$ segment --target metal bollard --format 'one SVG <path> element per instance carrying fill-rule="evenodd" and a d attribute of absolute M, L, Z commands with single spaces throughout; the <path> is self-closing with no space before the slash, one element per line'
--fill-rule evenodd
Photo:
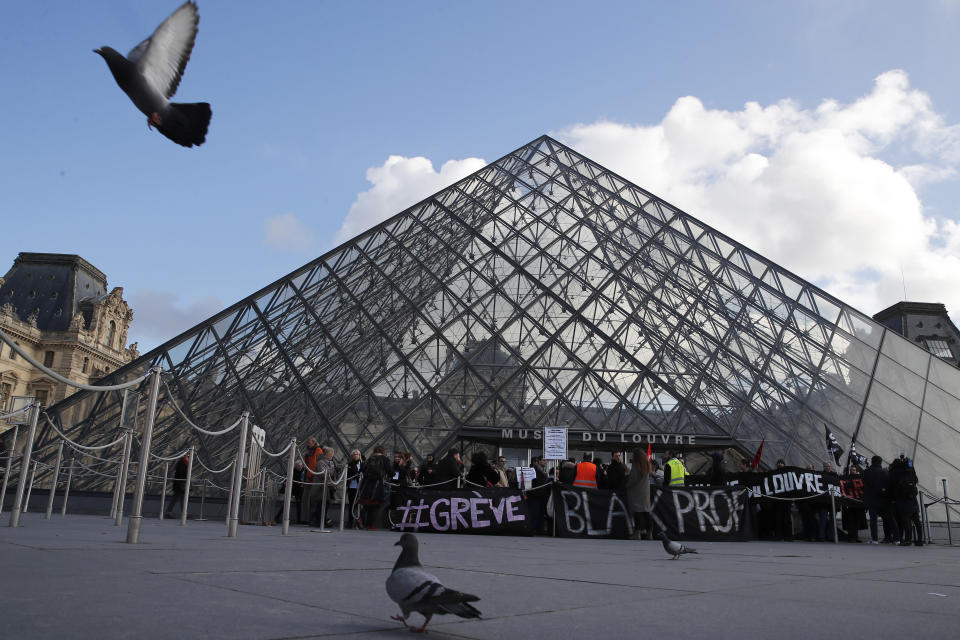
<path fill-rule="evenodd" d="M 63 441 L 61 441 L 56 459 L 51 486 L 46 509 L 45 519 L 50 520 L 52 516 L 52 512 L 56 489 L 58 482 L 63 450 Z"/>
<path fill-rule="evenodd" d="M 242 415 L 241 422 L 238 452 L 236 461 L 232 496 L 228 529 L 228 537 L 236 537 L 239 518 L 239 508 L 241 488 L 241 484 L 243 477 L 243 469 L 245 460 L 246 442 L 248 429 L 249 413 L 245 411 Z"/>
<path fill-rule="evenodd" d="M 131 513 L 128 520 L 128 526 L 126 542 L 132 544 L 138 544 L 142 521 L 142 514 L 143 498 L 146 482 L 154 424 L 156 415 L 161 371 L 159 367 L 153 367 L 146 420 L 140 455 L 140 462 Z"/>
<path fill-rule="evenodd" d="M 187 476 L 185 481 L 181 519 L 180 525 L 185 526 L 187 520 L 189 499 L 190 495 L 192 471 L 194 454 L 194 447 L 191 446 L 188 453 Z"/>
<path fill-rule="evenodd" d="M 64 494 L 63 504 L 61 510 L 61 516 L 65 516 L 67 509 L 67 503 L 69 496 L 70 489 L 72 481 L 73 469 L 73 459 L 72 456 L 68 463 L 68 476 Z"/>
<path fill-rule="evenodd" d="M 31 471 L 29 486 L 28 484 L 26 495 L 23 506 L 22 513 L 27 513 L 32 492 L 32 489 L 34 485 L 37 469 L 38 461 L 34 461 L 33 466 L 32 473 Z"/>
<path fill-rule="evenodd" d="M 946 515 L 948 539 L 948 544 L 952 547 L 952 525 L 950 511 L 950 503 L 947 491 L 947 482 L 946 478 L 942 478 L 943 493 L 943 497 Z"/>
<path fill-rule="evenodd" d="M 12 506 L 9 527 L 18 527 L 21 513 L 21 502 L 33 448 L 33 442 L 40 411 L 40 404 L 34 401 L 31 413 L 31 421 L 21 463 L 20 476 L 13 505 Z"/>
<path fill-rule="evenodd" d="M 295 460 L 297 454 L 296 443 L 296 438 L 292 438 L 290 442 L 290 453 L 287 468 L 287 477 L 285 486 L 282 521 L 282 535 L 288 535 L 289 531 L 292 491 Z"/>
<path fill-rule="evenodd" d="M 116 503 L 113 510 L 114 526 L 120 526 L 122 522 L 123 512 L 126 494 L 126 484 L 129 471 L 129 464 L 131 455 L 133 432 L 128 431 L 123 454 L 118 475 L 116 490 Z"/>
<path fill-rule="evenodd" d="M 168 471 L 169 462 L 164 462 L 162 486 L 160 496 L 160 507 L 159 520 L 164 520 L 164 514 L 166 498 L 166 494 Z"/>
<path fill-rule="evenodd" d="M 19 425 L 15 425 L 13 431 L 13 436 L 12 443 L 10 447 L 6 463 L 2 484 L 2 488 L 0 488 L 0 513 L 2 513 L 3 505 L 5 498 L 9 477 L 12 467 L 12 462 L 16 452 L 16 442 L 18 434 Z"/>

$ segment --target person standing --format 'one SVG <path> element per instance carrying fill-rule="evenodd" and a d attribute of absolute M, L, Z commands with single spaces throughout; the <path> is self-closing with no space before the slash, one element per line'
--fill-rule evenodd
<path fill-rule="evenodd" d="M 866 469 L 863 474 L 863 500 L 868 510 L 871 539 L 868 544 L 878 544 L 878 529 L 877 520 L 879 516 L 883 521 L 885 537 L 890 537 L 895 543 L 899 538 L 899 531 L 891 512 L 888 493 L 889 485 L 889 475 L 882 465 L 882 458 L 878 455 L 874 455 L 871 459 L 871 466 Z"/>
<path fill-rule="evenodd" d="M 358 503 L 364 507 L 361 520 L 368 530 L 374 530 L 382 525 L 383 515 L 389 504 L 389 493 L 386 484 L 393 472 L 391 462 L 385 455 L 385 450 L 383 446 L 377 445 L 373 451 L 373 455 L 363 464 L 362 471 L 363 476 L 358 492 Z"/>
<path fill-rule="evenodd" d="M 457 489 L 457 481 L 462 475 L 463 465 L 460 459 L 460 453 L 451 449 L 435 466 L 435 470 L 433 476 L 434 488 L 444 490 Z"/>
<path fill-rule="evenodd" d="M 685 477 L 689 475 L 683 463 L 680 458 L 679 453 L 667 452 L 668 459 L 664 467 L 664 486 L 674 487 L 679 486 L 684 486 L 685 482 Z"/>
<path fill-rule="evenodd" d="M 894 496 L 896 508 L 899 515 L 898 523 L 901 527 L 901 538 L 900 545 L 909 546 L 912 540 L 916 546 L 923 546 L 923 537 L 922 528 L 919 517 L 918 492 L 917 486 L 918 482 L 917 475 L 913 466 L 913 461 L 902 456 L 897 462 L 898 470 L 897 479 L 894 489 Z"/>
<path fill-rule="evenodd" d="M 178 502 L 182 505 L 184 504 L 187 474 L 189 466 L 189 452 L 177 461 L 174 472 L 173 489 L 173 496 L 166 512 L 166 517 L 171 517 L 174 509 L 174 505 Z"/>
<path fill-rule="evenodd" d="M 582 462 L 576 465 L 576 475 L 572 485 L 583 488 L 598 488 L 597 481 L 597 467 L 592 461 L 592 454 L 588 452 L 583 453 Z"/>
<path fill-rule="evenodd" d="M 632 515 L 634 526 L 633 539 L 642 539 L 645 534 L 648 539 L 653 539 L 653 523 L 650 515 L 651 507 L 651 466 L 645 451 L 639 448 L 633 451 L 632 467 L 625 481 L 627 508 Z"/>
<path fill-rule="evenodd" d="M 622 461 L 622 455 L 620 451 L 616 451 L 611 454 L 611 461 L 607 468 L 606 474 L 607 488 L 616 491 L 623 489 L 625 485 L 627 474 L 627 467 Z"/>
<path fill-rule="evenodd" d="M 351 457 L 347 464 L 347 519 L 346 526 L 352 526 L 355 520 L 353 508 L 356 503 L 361 471 L 363 462 L 361 452 L 355 448 L 351 453 Z"/>
<path fill-rule="evenodd" d="M 501 477 L 500 473 L 489 463 L 487 455 L 483 450 L 474 452 L 471 456 L 471 466 L 466 477 L 467 482 L 480 487 L 493 487 L 497 485 Z"/>
<path fill-rule="evenodd" d="M 303 458 L 304 468 L 304 487 L 299 518 L 301 522 L 310 523 L 315 502 L 320 499 L 322 492 L 322 485 L 316 484 L 320 480 L 317 476 L 319 462 L 323 452 L 315 437 L 311 436 L 306 439 Z"/>

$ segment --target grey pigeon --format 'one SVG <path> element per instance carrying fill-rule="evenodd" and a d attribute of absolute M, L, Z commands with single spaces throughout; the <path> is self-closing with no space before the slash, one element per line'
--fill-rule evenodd
<path fill-rule="evenodd" d="M 673 560 L 678 559 L 682 554 L 697 553 L 695 549 L 687 547 L 680 543 L 669 539 L 665 532 L 661 531 L 658 535 L 662 542 L 665 551 L 673 556 Z"/>
<path fill-rule="evenodd" d="M 186 147 L 199 146 L 204 142 L 212 112 L 209 103 L 173 103 L 168 100 L 177 90 L 195 42 L 199 17 L 196 4 L 188 0 L 162 23 L 151 36 L 135 47 L 126 57 L 107 45 L 93 51 L 104 58 L 117 83 L 139 110 L 147 116 L 148 127 L 156 126 L 161 133 L 178 144 Z"/>
<path fill-rule="evenodd" d="M 423 632 L 434 614 L 453 614 L 465 618 L 480 618 L 480 612 L 468 603 L 478 601 L 479 597 L 444 587 L 437 578 L 424 570 L 420 563 L 418 553 L 418 541 L 415 535 L 405 532 L 394 546 L 401 546 L 402 550 L 386 583 L 386 589 L 390 598 L 400 606 L 402 616 L 390 616 L 406 625 L 406 620 L 414 610 L 426 617 L 423 626 L 410 629 L 414 632 Z"/>

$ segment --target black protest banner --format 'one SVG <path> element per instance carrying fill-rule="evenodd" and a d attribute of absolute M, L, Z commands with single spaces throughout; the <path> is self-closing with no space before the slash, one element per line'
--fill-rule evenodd
<path fill-rule="evenodd" d="M 389 512 L 393 529 L 397 531 L 447 533 L 532 535 L 533 529 L 526 497 L 519 490 L 500 488 L 484 488 L 441 491 L 435 490 L 402 489 L 398 506 Z"/>
<path fill-rule="evenodd" d="M 728 486 L 742 487 L 750 489 L 752 498 L 811 499 L 816 502 L 820 501 L 829 502 L 832 493 L 836 504 L 850 504 L 862 495 L 862 481 L 859 476 L 840 476 L 834 473 L 802 469 L 797 467 L 782 467 L 764 472 L 749 472 L 728 474 L 725 479 Z"/>
<path fill-rule="evenodd" d="M 652 490 L 651 515 L 658 530 L 666 531 L 670 538 L 680 540 L 749 540 L 749 528 L 745 525 L 748 514 L 745 491 L 722 487 L 681 487 L 664 489 L 657 487 Z M 633 521 L 626 507 L 623 496 L 613 491 L 588 489 L 566 485 L 555 485 L 553 492 L 554 514 L 558 537 L 605 538 L 628 538 L 633 531 Z"/>

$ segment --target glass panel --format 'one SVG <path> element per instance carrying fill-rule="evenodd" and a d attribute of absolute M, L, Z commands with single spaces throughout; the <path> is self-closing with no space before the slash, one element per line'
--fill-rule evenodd
<path fill-rule="evenodd" d="M 922 376 L 926 377 L 929 358 L 929 354 L 893 331 L 888 331 L 884 338 L 881 352 L 889 356 L 892 360 Z"/>
<path fill-rule="evenodd" d="M 870 411 L 865 411 L 857 438 L 857 444 L 858 452 L 869 457 L 867 451 L 873 454 L 880 455 L 886 464 L 902 453 L 907 454 L 912 451 L 915 443 L 914 439 L 893 428 L 887 423 Z M 841 441 L 841 445 L 845 450 L 849 450 L 849 442 Z"/>
<path fill-rule="evenodd" d="M 925 380 L 893 361 L 885 355 L 881 355 L 878 362 L 875 379 L 892 389 L 918 406 L 922 403 Z"/>
<path fill-rule="evenodd" d="M 909 402 L 879 382 L 875 382 L 871 388 L 870 396 L 867 403 L 868 408 L 904 433 L 910 435 L 916 434 L 920 411 L 919 407 Z"/>
<path fill-rule="evenodd" d="M 943 421 L 949 424 L 957 424 L 960 419 L 960 399 L 944 391 L 933 385 L 928 385 L 924 403 L 923 409 Z"/>
<path fill-rule="evenodd" d="M 929 449 L 936 451 L 943 457 L 954 460 L 960 460 L 960 431 L 937 419 L 926 412 L 922 412 L 918 442 Z"/>
<path fill-rule="evenodd" d="M 929 378 L 932 383 L 943 389 L 952 390 L 956 393 L 960 393 L 960 369 L 949 364 L 937 358 L 932 358 L 930 365 L 930 371 Z"/>

